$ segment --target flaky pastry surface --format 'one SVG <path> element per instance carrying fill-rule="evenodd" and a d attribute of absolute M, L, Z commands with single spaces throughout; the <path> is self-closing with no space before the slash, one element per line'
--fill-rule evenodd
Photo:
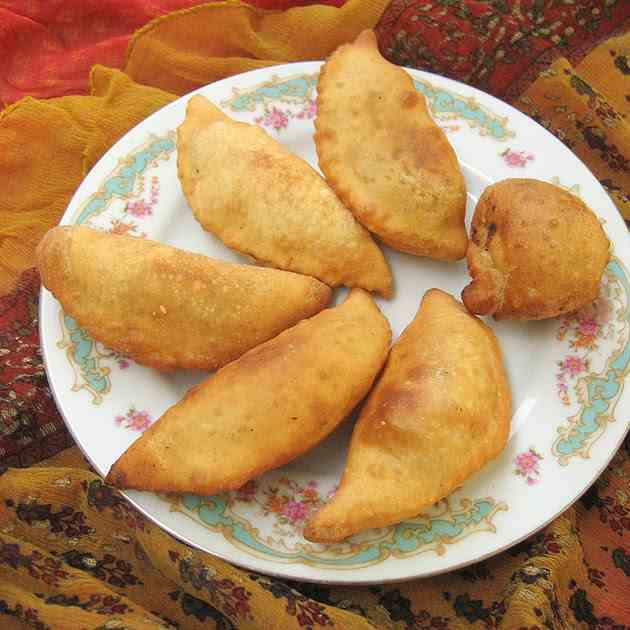
<path fill-rule="evenodd" d="M 196 218 L 204 228 L 219 238 L 229 247 L 254 258 L 260 263 L 316 277 L 331 286 L 356 286 L 390 296 L 392 288 L 392 277 L 384 256 L 369 234 L 358 222 L 317 172 L 257 126 L 234 121 L 203 97 L 197 95 L 190 98 L 184 123 L 177 130 L 178 173 L 182 188 Z"/>
<path fill-rule="evenodd" d="M 173 406 L 145 432 L 111 467 L 107 480 L 120 488 L 211 494 L 237 488 L 264 471 L 279 467 L 313 447 L 332 431 L 367 393 L 386 358 L 390 337 L 389 325 L 369 295 L 356 288 L 340 306 L 325 310 L 250 351 L 189 391 L 183 400 Z"/>
<path fill-rule="evenodd" d="M 455 154 L 443 131 L 431 118 L 424 98 L 415 88 L 412 80 L 405 70 L 388 62 L 380 55 L 373 31 L 364 31 L 355 42 L 339 47 L 322 67 L 318 82 L 316 129 L 315 140 L 320 166 L 328 182 L 361 223 L 392 247 L 401 251 L 442 260 L 456 260 L 465 257 L 467 240 L 464 222 L 466 201 L 465 183 Z"/>
<path fill-rule="evenodd" d="M 251 348 L 273 337 L 283 330 L 321 310 L 330 301 L 331 289 L 314 278 L 277 270 L 223 262 L 145 239 L 108 234 L 82 226 L 52 228 L 44 237 L 37 249 L 37 260 L 43 283 L 57 298 L 66 312 L 95 339 L 142 364 L 162 370 L 181 368 L 214 369 L 236 358 Z"/>
<path fill-rule="evenodd" d="M 337 542 L 366 529 L 384 527 L 415 516 L 450 493 L 464 481 L 501 452 L 507 441 L 511 415 L 511 395 L 497 340 L 493 333 L 482 321 L 468 313 L 461 303 L 442 290 L 432 289 L 425 294 L 416 316 L 394 345 L 382 374 L 362 410 L 353 432 L 346 465 L 339 487 L 331 500 L 307 523 L 304 534 L 308 540 L 320 542 Z"/>
<path fill-rule="evenodd" d="M 473 217 L 467 259 L 472 281 L 463 291 L 462 298 L 470 312 L 506 319 L 544 319 L 575 311 L 595 299 L 598 295 L 601 277 L 610 257 L 610 243 L 595 214 L 575 195 L 552 184 L 532 179 L 507 179 L 487 187 L 478 201 Z"/>

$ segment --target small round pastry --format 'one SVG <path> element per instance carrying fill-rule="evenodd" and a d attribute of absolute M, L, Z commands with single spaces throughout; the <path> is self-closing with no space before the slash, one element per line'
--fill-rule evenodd
<path fill-rule="evenodd" d="M 601 278 L 610 256 L 610 243 L 595 214 L 576 196 L 554 185 L 533 179 L 507 179 L 485 188 L 475 208 L 467 254 L 468 268 L 473 280 L 462 292 L 462 300 L 471 313 L 493 316 L 497 319 L 535 320 L 549 318 L 577 310 L 597 297 Z"/>

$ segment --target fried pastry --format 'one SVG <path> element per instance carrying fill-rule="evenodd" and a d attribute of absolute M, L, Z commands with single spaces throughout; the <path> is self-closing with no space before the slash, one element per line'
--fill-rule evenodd
<path fill-rule="evenodd" d="M 291 153 L 259 127 L 232 120 L 202 96 L 193 96 L 188 103 L 186 118 L 177 131 L 178 173 L 182 188 L 196 218 L 204 228 L 223 241 L 226 246 L 253 257 L 262 264 L 314 276 L 331 286 L 356 286 L 390 296 L 392 277 L 384 256 L 369 234 L 338 199 L 320 175 L 305 162 Z"/>
<path fill-rule="evenodd" d="M 477 203 L 472 221 L 471 238 L 467 254 L 468 266 L 472 281 L 463 291 L 462 298 L 467 308 L 474 313 L 494 316 L 498 319 L 513 319 L 532 320 L 549 318 L 577 310 L 597 297 L 601 278 L 610 256 L 610 243 L 595 214 L 576 196 L 552 184 L 531 179 L 505 179 L 486 188 Z"/>
<path fill-rule="evenodd" d="M 162 370 L 170 370 L 178 367 L 208 369 L 215 369 L 325 307 L 330 298 L 330 288 L 313 278 L 278 270 L 226 263 L 144 239 L 113 235 L 81 226 L 53 228 L 46 234 L 37 249 L 37 260 L 43 283 L 57 298 L 66 312 L 95 339 L 145 365 Z"/>
<path fill-rule="evenodd" d="M 363 31 L 354 43 L 340 46 L 323 66 L 319 75 L 315 142 L 320 166 L 328 182 L 361 223 L 394 249 L 440 260 L 455 260 L 465 257 L 467 242 L 464 220 L 466 203 L 465 183 L 454 152 L 441 128 L 431 119 L 424 96 L 418 93 L 410 76 L 405 70 L 386 61 L 380 54 L 373 31 Z"/>
<path fill-rule="evenodd" d="M 447 293 L 434 288 L 426 293 L 415 318 L 394 345 L 382 375 L 366 402 L 353 431 L 346 466 L 338 489 L 333 497 L 307 524 L 303 535 L 310 541 L 335 542 L 366 529 L 384 527 L 415 516 L 450 493 L 464 481 L 501 452 L 508 438 L 511 413 L 511 396 L 497 340 L 490 329 Z"/>
<path fill-rule="evenodd" d="M 238 488 L 257 475 L 283 465 L 313 447 L 331 432 L 366 394 L 385 360 L 390 340 L 389 325 L 369 295 L 360 289 L 354 289 L 343 304 L 315 315 L 247 353 L 189 391 L 183 400 L 172 407 L 133 444 L 112 466 L 106 480 L 120 488 L 212 494 Z"/>

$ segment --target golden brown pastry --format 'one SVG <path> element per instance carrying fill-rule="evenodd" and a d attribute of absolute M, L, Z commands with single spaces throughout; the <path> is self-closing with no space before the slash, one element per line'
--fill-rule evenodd
<path fill-rule="evenodd" d="M 467 256 L 472 282 L 463 290 L 462 297 L 465 305 L 471 312 L 503 319 L 531 320 L 549 318 L 576 310 L 597 298 L 601 278 L 610 256 L 608 239 L 596 216 L 578 197 L 554 185 L 533 179 L 505 179 L 486 188 L 477 203 L 472 221 L 471 236 Z"/>
<path fill-rule="evenodd" d="M 391 273 L 382 253 L 369 234 L 343 205 L 320 175 L 305 162 L 291 153 L 257 126 L 234 121 L 202 96 L 193 96 L 188 103 L 185 122 L 177 129 L 178 173 L 183 190 L 196 218 L 204 228 L 222 240 L 227 246 L 252 257 L 264 264 L 313 276 L 332 286 L 356 286 L 390 296 L 392 282 Z"/>
<path fill-rule="evenodd" d="M 212 494 L 237 488 L 263 472 L 281 466 L 313 447 L 331 432 L 366 394 L 386 358 L 390 337 L 389 325 L 369 295 L 360 289 L 354 289 L 343 304 L 315 315 L 247 353 L 189 391 L 183 400 L 172 407 L 129 448 L 111 468 L 106 480 L 121 488 Z"/>
<path fill-rule="evenodd" d="M 394 345 L 382 375 L 367 401 L 353 431 L 346 465 L 340 485 L 333 498 L 307 524 L 304 535 L 309 541 L 336 542 L 365 529 L 384 527 L 414 516 L 444 497 L 501 452 L 508 438 L 511 414 L 511 397 L 498 343 L 492 331 L 481 321 L 468 313 L 458 301 L 440 290 L 432 289 L 426 293 L 415 318 Z"/>
<path fill-rule="evenodd" d="M 409 74 L 403 69 L 388 62 L 380 55 L 373 31 L 364 31 L 353 43 L 339 47 L 323 66 L 319 75 L 315 142 L 321 168 L 328 182 L 361 223 L 393 248 L 413 254 L 441 260 L 455 260 L 465 257 L 467 242 L 464 220 L 466 201 L 465 183 L 454 152 L 441 128 L 431 118 L 424 97 L 418 93 Z"/>
<path fill-rule="evenodd" d="M 329 302 L 331 291 L 327 286 L 312 278 L 278 270 L 226 263 L 144 239 L 113 235 L 81 226 L 54 228 L 46 234 L 37 249 L 37 260 L 43 283 L 57 298 L 66 312 L 95 339 L 145 365 L 163 370 L 170 370 L 178 367 L 212 369 L 221 366 L 301 320 L 318 312 Z"/>

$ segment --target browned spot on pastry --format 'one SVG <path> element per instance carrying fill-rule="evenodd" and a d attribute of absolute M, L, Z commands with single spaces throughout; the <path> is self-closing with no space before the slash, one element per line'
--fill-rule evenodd
<path fill-rule="evenodd" d="M 575 311 L 594 299 L 598 292 L 602 274 L 609 259 L 609 241 L 596 216 L 580 199 L 562 189 L 542 181 L 527 179 L 507 179 L 487 187 L 475 208 L 471 229 L 472 241 L 467 253 L 468 265 L 472 281 L 464 290 L 462 297 L 468 309 L 477 314 L 492 314 L 498 319 L 544 319 Z"/>
<path fill-rule="evenodd" d="M 401 105 L 403 109 L 410 109 L 416 106 L 420 101 L 420 97 L 416 91 L 411 91 L 407 92 L 404 92 L 401 99 Z"/>

